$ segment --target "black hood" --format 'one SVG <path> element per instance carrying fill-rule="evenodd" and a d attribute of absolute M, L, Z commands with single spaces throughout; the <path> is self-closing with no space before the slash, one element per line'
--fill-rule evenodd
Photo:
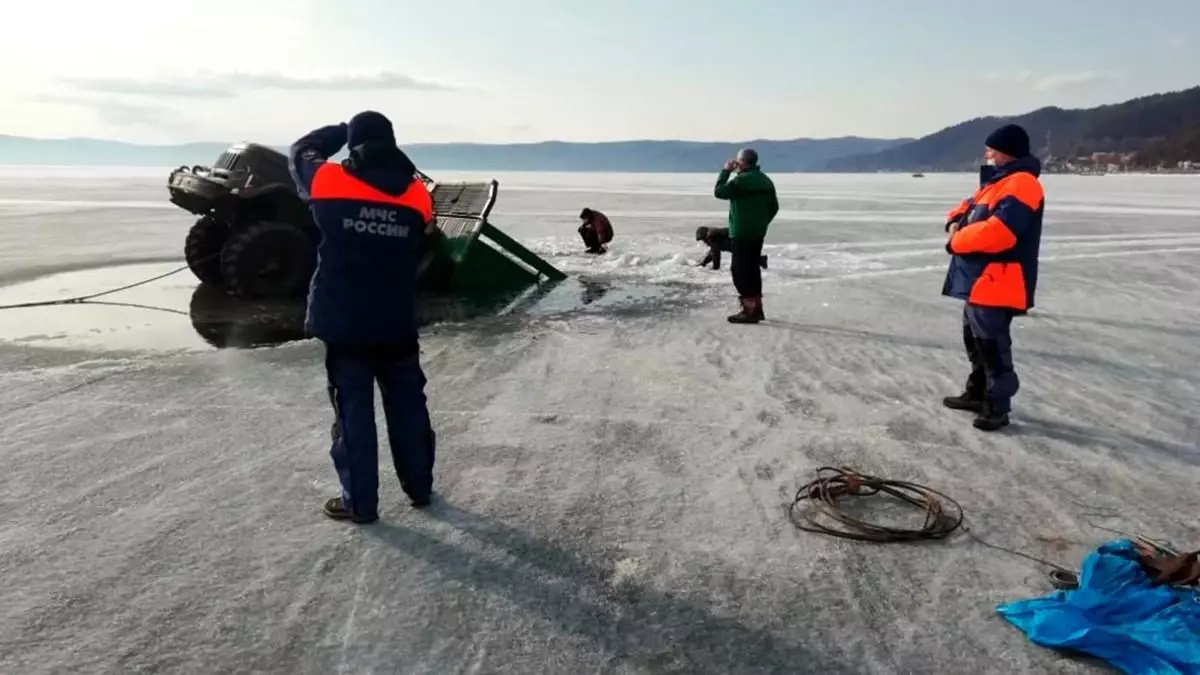
<path fill-rule="evenodd" d="M 343 165 L 349 173 L 378 189 L 388 194 L 396 195 L 403 194 L 415 177 L 416 169 L 415 165 L 405 153 L 394 145 L 384 142 L 371 142 L 352 147 L 350 151 L 350 157 L 343 161 Z"/>

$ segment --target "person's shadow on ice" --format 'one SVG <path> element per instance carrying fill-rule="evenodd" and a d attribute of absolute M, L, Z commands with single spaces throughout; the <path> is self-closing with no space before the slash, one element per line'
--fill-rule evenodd
<path fill-rule="evenodd" d="M 529 610 L 553 620 L 565 630 L 587 638 L 622 661 L 655 671 L 725 674 L 733 672 L 785 673 L 851 673 L 852 669 L 827 657 L 784 642 L 768 633 L 745 625 L 735 618 L 719 617 L 695 602 L 624 580 L 613 584 L 610 571 L 552 543 L 451 504 L 438 497 L 420 516 L 439 520 L 486 546 L 501 550 L 519 561 L 510 565 L 453 545 L 419 528 L 381 521 L 364 530 L 400 551 L 426 559 L 441 572 L 474 588 L 500 593 Z M 546 575 L 566 580 L 567 584 L 547 582 Z"/>

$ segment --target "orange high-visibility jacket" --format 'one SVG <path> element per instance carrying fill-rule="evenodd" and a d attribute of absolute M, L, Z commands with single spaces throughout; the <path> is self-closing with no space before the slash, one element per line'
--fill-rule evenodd
<path fill-rule="evenodd" d="M 960 223 L 960 229 L 949 239 L 946 249 L 953 255 L 943 288 L 944 295 L 965 300 L 974 305 L 1003 308 L 1023 312 L 1033 307 L 1037 279 L 1039 250 L 1044 208 L 1044 192 L 1039 180 L 1041 165 L 1037 157 L 1030 156 L 1016 160 L 1001 168 L 970 197 L 949 212 L 947 226 Z"/>

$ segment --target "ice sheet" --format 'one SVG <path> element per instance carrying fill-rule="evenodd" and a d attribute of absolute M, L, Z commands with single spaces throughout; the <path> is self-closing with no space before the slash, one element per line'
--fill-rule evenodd
<path fill-rule="evenodd" d="M 1095 668 L 1031 645 L 993 612 L 999 602 L 1043 594 L 1047 582 L 1037 566 L 963 540 L 915 546 L 863 546 L 794 531 L 783 512 L 793 490 L 826 463 L 927 483 L 958 498 L 981 537 L 1070 565 L 1109 535 L 1093 523 L 1196 543 L 1200 467 L 1200 294 L 1200 181 L 1174 178 L 1051 176 L 1038 310 L 1016 324 L 1016 361 L 1022 384 L 1009 431 L 985 436 L 939 403 L 965 376 L 957 304 L 942 297 L 942 214 L 972 188 L 973 176 L 779 176 L 785 211 L 812 217 L 779 222 L 770 235 L 765 325 L 730 326 L 728 274 L 690 267 L 704 252 L 691 238 L 695 226 L 721 224 L 708 176 L 504 175 L 495 222 L 574 275 L 564 292 L 503 315 L 432 325 L 423 338 L 431 407 L 439 435 L 438 503 L 428 512 L 410 512 L 383 459 L 382 523 L 358 530 L 322 519 L 319 504 L 337 491 L 327 452 L 330 419 L 319 348 L 308 341 L 259 350 L 155 349 L 179 336 L 135 331 L 138 321 L 187 330 L 186 319 L 161 312 L 60 316 L 64 339 L 11 341 L 39 327 L 33 312 L 0 316 L 0 501 L 0 672 L 557 673 L 1083 673 Z M 189 218 L 181 212 L 110 208 L 92 211 L 0 204 L 0 295 L 8 299 L 72 290 L 88 268 L 177 259 Z M 575 216 L 584 205 L 619 214 L 612 254 L 593 258 L 578 252 Z M 108 177 L 111 200 L 154 201 L 164 176 Z M 182 306 L 190 277 L 126 296 Z M 0 179 L 0 198 L 55 199 L 54 194 L 18 177 Z M 103 322 L 119 327 L 91 340 L 78 337 Z"/>

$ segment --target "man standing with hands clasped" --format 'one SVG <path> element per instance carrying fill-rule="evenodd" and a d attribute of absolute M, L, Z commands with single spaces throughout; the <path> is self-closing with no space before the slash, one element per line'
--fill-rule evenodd
<path fill-rule="evenodd" d="M 985 144 L 986 165 L 981 175 L 981 185 L 974 195 L 949 212 L 946 227 L 948 234 L 946 249 L 952 256 L 942 294 L 964 300 L 963 340 L 972 369 L 962 394 L 943 399 L 948 408 L 976 412 L 975 428 L 992 432 L 1009 424 L 1010 400 L 1020 386 L 1013 366 L 1010 329 L 1012 318 L 1033 308 L 1044 207 L 1044 192 L 1039 180 L 1041 163 L 1031 154 L 1029 136 L 1021 126 L 1005 124 L 987 137 Z"/>
<path fill-rule="evenodd" d="M 718 176 L 714 192 L 716 198 L 730 202 L 728 219 L 732 253 L 731 270 L 733 281 L 741 303 L 741 311 L 728 317 L 728 322 L 741 324 L 756 323 L 765 319 L 762 303 L 761 259 L 763 246 L 768 227 L 780 209 L 774 182 L 759 168 L 757 151 L 744 149 L 738 153 L 737 158 L 728 162 Z M 731 178 L 734 171 L 738 173 Z"/>

